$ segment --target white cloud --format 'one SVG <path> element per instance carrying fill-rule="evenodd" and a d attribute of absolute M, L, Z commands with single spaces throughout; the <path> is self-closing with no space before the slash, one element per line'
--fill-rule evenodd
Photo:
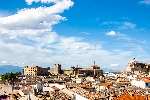
<path fill-rule="evenodd" d="M 49 7 L 45 7 L 31 8 L 32 9 L 26 8 L 22 9 L 17 12 L 16 14 L 8 16 L 2 17 L 0 17 L 0 33 L 4 34 L 15 35 L 17 36 L 22 35 L 38 35 L 47 33 L 52 31 L 52 26 L 59 23 L 60 20 L 66 20 L 66 18 L 59 15 L 60 12 L 61 14 L 64 10 L 69 9 L 69 7 L 73 6 L 73 2 L 70 0 L 42 0 L 41 2 L 47 3 L 52 2 L 56 3 L 54 5 Z M 30 5 L 34 0 L 27 0 L 27 1 Z M 41 0 L 35 0 L 35 2 L 39 2 Z"/>
<path fill-rule="evenodd" d="M 75 49 L 80 49 L 82 47 L 79 46 L 75 46 Z"/>
<path fill-rule="evenodd" d="M 80 33 L 87 34 L 91 34 L 87 32 L 82 32 Z"/>
<path fill-rule="evenodd" d="M 60 1 L 61 0 L 24 0 L 26 1 L 28 5 L 30 5 L 34 2 L 37 3 L 37 2 L 46 3 L 56 3 Z"/>
<path fill-rule="evenodd" d="M 122 51 L 120 49 L 116 49 L 112 51 L 119 53 L 118 52 Z"/>
<path fill-rule="evenodd" d="M 118 64 L 112 64 L 109 66 L 114 66 L 115 67 L 120 65 Z"/>
<path fill-rule="evenodd" d="M 96 18 L 96 22 L 97 21 L 101 18 L 97 17 L 99 18 Z"/>
<path fill-rule="evenodd" d="M 107 21 L 109 22 L 104 22 L 100 25 L 119 25 L 119 22 Z"/>
<path fill-rule="evenodd" d="M 115 36 L 116 34 L 116 32 L 114 31 L 109 31 L 111 32 L 107 32 L 106 35 Z"/>
<path fill-rule="evenodd" d="M 4 17 L 10 15 L 10 12 L 6 11 L 4 11 L 0 9 L 0 17 Z"/>
<path fill-rule="evenodd" d="M 81 52 L 76 51 L 75 53 L 77 54 L 81 54 Z"/>
<path fill-rule="evenodd" d="M 132 42 L 133 41 L 131 37 L 127 35 L 120 33 L 119 34 L 118 32 L 117 37 L 118 35 L 117 40 L 125 40 L 127 42 Z"/>
<path fill-rule="evenodd" d="M 13 65 L 17 64 L 17 62 L 11 62 L 12 66 Z"/>
<path fill-rule="evenodd" d="M 10 62 L 8 61 L 1 61 L 2 64 L 8 64 Z"/>
<path fill-rule="evenodd" d="M 132 58 L 133 52 L 131 51 L 125 51 L 121 50 L 121 49 L 116 52 L 116 51 L 103 50 L 101 44 L 97 44 L 97 45 L 86 42 L 83 42 L 81 38 L 73 37 L 65 37 L 57 36 L 52 43 L 51 41 L 49 45 L 47 45 L 46 35 L 38 39 L 35 39 L 34 46 L 27 45 L 17 42 L 19 43 L 6 43 L 0 39 L 0 46 L 1 44 L 0 52 L 0 56 L 7 60 L 8 61 L 13 62 L 17 62 L 17 65 L 23 66 L 28 65 L 32 65 L 34 62 L 34 64 L 44 66 L 43 63 L 48 63 L 47 67 L 48 66 L 53 67 L 53 64 L 56 63 L 65 64 L 63 67 L 65 66 L 66 69 L 70 68 L 71 65 L 75 65 L 78 64 L 79 66 L 85 64 L 92 65 L 93 61 L 96 61 L 97 64 L 101 66 L 105 66 L 107 67 L 111 66 L 108 64 L 120 63 L 125 65 L 119 69 L 121 69 L 125 68 L 128 61 L 130 61 L 130 58 Z M 143 53 L 145 51 L 143 51 L 138 47 L 139 48 L 137 52 L 136 50 L 137 54 L 139 50 Z M 137 48 L 136 44 L 135 46 L 131 44 L 133 48 L 137 49 L 135 48 Z M 53 33 L 54 36 L 57 33 Z M 123 60 L 123 63 L 120 61 Z M 24 64 L 20 63 L 23 62 L 24 62 Z M 15 63 L 12 64 L 16 65 Z M 41 42 L 41 43 L 39 42 L 40 40 Z M 0 59 L 1 61 L 3 60 L 1 59 Z M 43 42 L 42 40 L 43 38 Z"/>
<path fill-rule="evenodd" d="M 127 17 L 123 17 L 122 19 L 129 20 L 131 20 Z"/>
<path fill-rule="evenodd" d="M 137 25 L 129 22 L 123 22 L 123 25 L 121 27 L 126 29 L 129 28 L 130 28 L 134 29 L 136 26 Z"/>
<path fill-rule="evenodd" d="M 93 48 L 89 47 L 83 47 L 83 50 L 91 50 Z"/>
<path fill-rule="evenodd" d="M 148 5 L 150 4 L 150 0 L 144 0 L 139 3 L 145 4 L 149 4 Z"/>
<path fill-rule="evenodd" d="M 104 22 L 100 25 L 107 25 L 109 27 L 116 27 L 120 29 L 132 29 L 136 28 L 136 24 L 129 22 L 119 22 L 107 21 L 109 22 Z M 127 19 L 127 18 L 126 17 L 126 19 Z"/>

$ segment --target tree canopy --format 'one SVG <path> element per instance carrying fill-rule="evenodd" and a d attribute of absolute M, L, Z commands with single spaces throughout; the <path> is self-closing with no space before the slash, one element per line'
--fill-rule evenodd
<path fill-rule="evenodd" d="M 21 72 L 14 72 L 16 73 L 11 72 L 10 73 L 6 73 L 2 75 L 1 76 L 2 81 L 8 80 L 6 81 L 8 81 L 13 79 L 17 77 L 15 76 L 21 75 Z"/>

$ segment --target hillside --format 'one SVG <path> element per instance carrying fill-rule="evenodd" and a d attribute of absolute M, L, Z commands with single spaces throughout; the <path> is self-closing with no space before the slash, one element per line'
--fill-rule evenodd
<path fill-rule="evenodd" d="M 22 74 L 23 68 L 23 67 L 16 66 L 10 65 L 0 65 L 0 75 L 10 72 L 21 72 Z"/>

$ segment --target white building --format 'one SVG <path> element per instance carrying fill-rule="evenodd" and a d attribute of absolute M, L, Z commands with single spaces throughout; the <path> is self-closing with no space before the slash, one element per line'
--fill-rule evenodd
<path fill-rule="evenodd" d="M 85 81 L 85 78 L 77 78 L 75 79 L 76 83 L 81 83 Z"/>
<path fill-rule="evenodd" d="M 136 86 L 142 88 L 150 88 L 150 80 L 148 79 L 144 79 L 142 80 L 132 80 L 131 83 L 132 86 Z"/>
<path fill-rule="evenodd" d="M 44 84 L 43 87 L 43 91 L 54 91 L 53 87 L 58 87 L 56 88 L 61 89 L 65 88 L 65 85 L 53 84 Z"/>

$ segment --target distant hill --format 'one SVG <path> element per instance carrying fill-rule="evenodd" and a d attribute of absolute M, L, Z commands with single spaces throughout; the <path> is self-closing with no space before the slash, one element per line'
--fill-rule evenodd
<path fill-rule="evenodd" d="M 52 70 L 54 70 L 54 68 L 49 69 Z"/>
<path fill-rule="evenodd" d="M 102 68 L 103 72 L 122 72 L 119 70 L 115 70 L 106 68 Z"/>
<path fill-rule="evenodd" d="M 21 72 L 22 74 L 23 68 L 23 67 L 16 66 L 10 65 L 0 65 L 0 75 L 10 72 Z"/>

